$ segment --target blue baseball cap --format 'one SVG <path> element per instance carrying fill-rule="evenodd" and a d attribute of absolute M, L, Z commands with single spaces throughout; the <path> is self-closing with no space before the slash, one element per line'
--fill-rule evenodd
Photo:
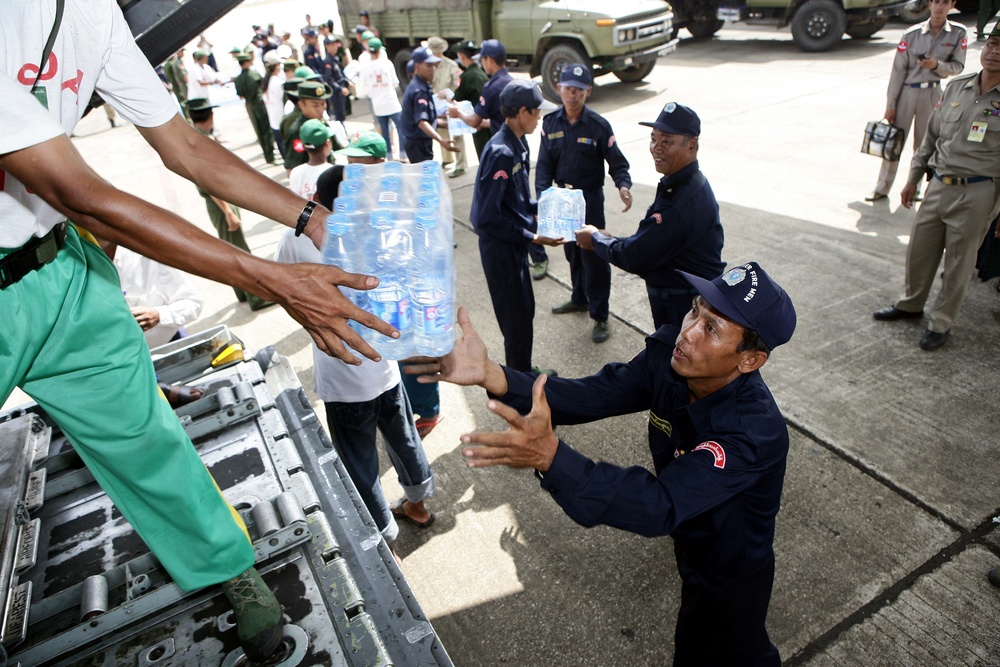
<path fill-rule="evenodd" d="M 727 270 L 722 276 L 710 281 L 683 271 L 678 271 L 714 309 L 729 319 L 756 332 L 767 346 L 772 349 L 789 341 L 795 329 L 797 319 L 794 307 L 788 294 L 754 261 Z"/>
<path fill-rule="evenodd" d="M 673 134 L 693 136 L 700 136 L 701 123 L 696 113 L 688 107 L 670 101 L 662 109 L 655 122 L 640 122 L 639 125 L 653 127 L 669 134 Z"/>
<path fill-rule="evenodd" d="M 505 87 L 500 95 L 500 102 L 502 106 L 517 109 L 523 107 L 530 109 L 552 110 L 557 108 L 555 105 L 545 100 L 539 88 L 533 81 L 525 79 L 512 79 Z"/>
<path fill-rule="evenodd" d="M 411 58 L 414 63 L 423 63 L 432 64 L 441 62 L 441 58 L 435 56 L 427 47 L 419 47 L 413 50 Z"/>
<path fill-rule="evenodd" d="M 563 67 L 560 74 L 559 83 L 561 85 L 573 87 L 585 90 L 589 89 L 592 85 L 592 77 L 589 68 L 579 63 L 571 63 Z"/>
<path fill-rule="evenodd" d="M 484 40 L 480 49 L 480 57 L 489 57 L 501 64 L 506 63 L 506 49 L 501 41 L 494 39 Z"/>

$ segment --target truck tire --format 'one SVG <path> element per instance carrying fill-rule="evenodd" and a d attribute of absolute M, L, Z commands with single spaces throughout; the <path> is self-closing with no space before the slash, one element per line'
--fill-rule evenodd
<path fill-rule="evenodd" d="M 902 9 L 897 11 L 896 14 L 901 21 L 908 24 L 916 24 L 927 20 L 930 16 L 929 0 L 922 0 L 914 9 Z"/>
<path fill-rule="evenodd" d="M 541 68 L 541 89 L 543 96 L 554 103 L 561 104 L 561 98 L 558 91 L 559 76 L 564 66 L 571 63 L 581 63 L 588 68 L 592 67 L 589 59 L 575 44 L 563 43 L 552 47 L 543 56 Z"/>
<path fill-rule="evenodd" d="M 396 71 L 400 89 L 404 91 L 409 82 L 409 76 L 406 71 L 406 66 L 412 55 L 412 51 L 409 47 L 404 47 L 397 52 L 393 58 L 393 64 Z"/>
<path fill-rule="evenodd" d="M 688 23 L 686 27 L 693 37 L 699 39 L 711 37 L 723 27 L 724 22 L 714 18 L 702 20 L 693 20 Z"/>
<path fill-rule="evenodd" d="M 867 39 L 872 37 L 886 25 L 887 19 L 883 18 L 879 18 L 860 23 L 850 25 L 846 28 L 846 32 L 852 39 Z"/>
<path fill-rule="evenodd" d="M 622 82 L 631 83 L 638 83 L 651 73 L 656 64 L 656 59 L 645 63 L 633 66 L 623 70 L 617 70 L 612 73 Z"/>
<path fill-rule="evenodd" d="M 847 20 L 845 11 L 835 0 L 808 0 L 797 9 L 791 21 L 791 30 L 794 42 L 802 50 L 808 52 L 818 52 L 827 51 L 839 42 L 845 32 Z"/>

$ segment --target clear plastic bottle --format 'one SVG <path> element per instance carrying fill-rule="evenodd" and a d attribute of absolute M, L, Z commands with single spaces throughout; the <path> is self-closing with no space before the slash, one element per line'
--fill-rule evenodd
<path fill-rule="evenodd" d="M 440 356 L 448 353 L 454 346 L 453 311 L 452 297 L 453 293 L 452 247 L 447 245 L 438 223 L 438 213 L 436 209 L 418 209 L 415 216 L 414 231 L 414 259 L 411 274 L 410 301 L 414 351 L 419 355 Z"/>
<path fill-rule="evenodd" d="M 370 312 L 398 329 L 401 338 L 393 339 L 374 331 L 364 335 L 367 341 L 388 359 L 401 359 L 412 355 L 411 309 L 408 288 L 410 281 L 409 273 L 413 259 L 412 238 L 410 232 L 401 226 L 396 209 L 384 207 L 371 210 L 369 217 L 368 240 L 364 254 L 367 272 L 379 278 L 379 286 L 367 292 L 367 300 Z"/>
<path fill-rule="evenodd" d="M 324 264 L 337 266 L 343 270 L 354 273 L 364 270 L 361 252 L 361 237 L 356 225 L 349 215 L 342 213 L 334 213 L 326 218 L 326 227 L 327 235 L 322 254 Z M 366 292 L 345 287 L 340 287 L 342 293 L 358 307 L 368 311 L 368 305 Z M 352 319 L 349 324 L 354 331 L 361 334 L 367 329 Z"/>

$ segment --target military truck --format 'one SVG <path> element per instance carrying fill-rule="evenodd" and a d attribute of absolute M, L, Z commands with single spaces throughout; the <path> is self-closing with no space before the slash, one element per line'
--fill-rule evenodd
<path fill-rule="evenodd" d="M 413 49 L 430 36 L 439 36 L 453 43 L 466 39 L 477 41 L 493 38 L 504 42 L 510 66 L 528 67 L 532 77 L 540 76 L 543 95 L 558 102 L 557 82 L 562 67 L 573 61 L 590 66 L 595 77 L 611 73 L 623 82 L 639 82 L 651 72 L 659 56 L 671 53 L 676 47 L 671 6 L 662 0 L 625 0 L 621 4 L 590 0 L 364 0 L 340 0 L 339 5 L 344 30 L 351 33 L 357 24 L 360 10 L 366 9 L 394 63 L 401 81 L 406 81 L 405 66 Z"/>
<path fill-rule="evenodd" d="M 920 0 L 745 0 L 679 0 L 673 5 L 676 16 L 674 24 L 675 30 L 684 27 L 696 38 L 706 38 L 716 33 L 727 22 L 745 22 L 751 24 L 790 25 L 794 42 L 802 50 L 808 52 L 822 52 L 833 48 L 845 34 L 856 39 L 868 39 L 883 28 L 890 17 L 917 5 Z"/>

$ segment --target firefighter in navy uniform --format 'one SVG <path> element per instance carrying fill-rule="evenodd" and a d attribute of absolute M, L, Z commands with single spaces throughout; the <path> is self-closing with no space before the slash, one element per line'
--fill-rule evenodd
<path fill-rule="evenodd" d="M 536 85 L 524 79 L 510 81 L 501 94 L 500 101 L 506 120 L 499 132 L 493 135 L 482 154 L 474 188 L 470 219 L 479 239 L 480 255 L 497 322 L 504 337 L 505 357 L 508 366 L 525 371 L 531 370 L 531 360 L 535 303 L 527 261 L 528 247 L 532 244 L 558 245 L 560 240 L 537 236 L 537 202 L 531 198 L 528 155 L 523 136 L 534 131 L 538 123 L 541 109 L 555 109 L 554 105 L 544 100 Z"/>
<path fill-rule="evenodd" d="M 487 406 L 510 423 L 507 431 L 464 434 L 462 453 L 471 468 L 498 465 L 535 469 L 542 486 L 573 520 L 586 527 L 602 524 L 646 536 L 672 535 L 683 592 L 675 634 L 674 667 L 778 667 L 781 659 L 765 628 L 775 569 L 773 541 L 789 446 L 787 426 L 759 371 L 774 348 L 790 340 L 797 322 L 793 305 L 785 291 L 756 263 L 750 261 L 710 281 L 682 273 L 698 294 L 680 329 L 666 325 L 647 338 L 645 348 L 627 363 L 611 363 L 590 377 L 578 379 L 547 378 L 506 368 L 490 360 L 463 307 L 457 317 L 464 334 L 451 353 L 439 359 L 425 359 L 411 370 L 428 376 L 420 380 L 482 386 L 495 398 Z M 640 466 L 622 467 L 591 460 L 555 437 L 553 425 L 582 423 L 649 410 L 648 436 L 654 472 Z"/>
<path fill-rule="evenodd" d="M 697 114 L 688 107 L 671 102 L 664 106 L 656 121 L 639 123 L 652 128 L 650 151 L 657 172 L 663 175 L 658 185 L 655 198 L 634 235 L 619 239 L 589 224 L 577 233 L 577 243 L 582 250 L 594 250 L 599 257 L 624 270 L 639 275 L 645 280 L 654 326 L 658 328 L 666 323 L 679 327 L 696 292 L 676 271 L 680 270 L 708 279 L 720 274 L 725 265 L 721 258 L 724 236 L 719 214 L 719 206 L 709 183 L 699 168 L 697 158 L 701 125 Z"/>
<path fill-rule="evenodd" d="M 605 227 L 604 201 L 605 161 L 627 212 L 632 204 L 629 164 L 616 142 L 612 128 L 606 119 L 586 106 L 586 100 L 592 90 L 592 78 L 588 68 L 577 62 L 565 66 L 560 74 L 559 89 L 564 106 L 543 119 L 541 148 L 536 166 L 535 187 L 537 196 L 554 183 L 560 187 L 582 190 L 586 203 L 586 222 L 601 230 Z M 591 252 L 581 251 L 575 243 L 564 244 L 565 254 L 570 266 L 572 289 L 571 297 L 567 302 L 552 308 L 552 313 L 588 312 L 593 321 L 592 340 L 597 344 L 608 339 L 610 331 L 608 322 L 611 281 L 610 263 Z"/>

